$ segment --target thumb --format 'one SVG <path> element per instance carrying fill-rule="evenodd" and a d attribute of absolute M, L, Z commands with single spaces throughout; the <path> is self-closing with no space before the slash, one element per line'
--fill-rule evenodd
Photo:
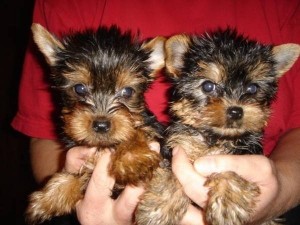
<path fill-rule="evenodd" d="M 238 167 L 239 163 L 235 163 L 238 162 L 238 158 L 232 155 L 210 155 L 212 156 L 207 156 L 201 157 L 194 161 L 194 169 L 201 175 L 206 177 L 213 173 L 217 173 L 227 171 L 235 171 L 240 170 L 236 167 Z"/>
<path fill-rule="evenodd" d="M 122 221 L 122 224 L 131 222 L 133 214 L 140 199 L 140 195 L 144 192 L 144 188 L 140 187 L 131 186 L 127 185 L 121 194 L 117 199 L 115 203 L 115 209 L 118 219 L 118 220 Z"/>
<path fill-rule="evenodd" d="M 260 168 L 262 174 L 273 170 L 269 159 L 262 155 L 209 155 L 211 156 L 206 156 L 198 158 L 194 163 L 194 169 L 201 175 L 206 177 L 213 173 L 217 173 L 229 171 L 232 171 L 237 173 L 243 177 L 250 180 L 257 180 L 257 173 L 254 173 L 255 169 Z"/>

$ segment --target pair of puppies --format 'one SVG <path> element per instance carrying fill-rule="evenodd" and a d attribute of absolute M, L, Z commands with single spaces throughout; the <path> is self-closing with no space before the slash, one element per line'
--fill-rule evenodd
<path fill-rule="evenodd" d="M 136 212 L 136 224 L 178 224 L 187 209 L 190 201 L 169 168 L 163 166 L 163 157 L 149 149 L 148 144 L 154 140 L 162 143 L 162 156 L 170 159 L 171 149 L 178 145 L 184 148 L 191 161 L 208 154 L 262 154 L 260 139 L 269 115 L 269 106 L 276 93 L 278 80 L 293 64 L 299 55 L 300 47 L 294 44 L 275 46 L 266 46 L 247 39 L 229 29 L 202 36 L 175 35 L 167 40 L 161 37 L 142 43 L 134 40 L 129 32 L 121 33 L 117 27 L 101 27 L 95 32 L 87 31 L 66 36 L 61 42 L 39 25 L 34 24 L 32 28 L 35 41 L 51 67 L 51 79 L 61 98 L 62 139 L 68 148 L 78 145 L 94 146 L 98 148 L 97 154 L 87 161 L 80 174 L 58 173 L 53 176 L 42 190 L 35 192 L 31 195 L 27 215 L 30 223 L 37 223 L 61 215 L 72 212 L 76 203 L 83 196 L 98 156 L 104 148 L 110 148 L 114 152 L 109 170 L 111 175 L 116 178 L 115 193 L 120 192 L 125 184 L 144 184 L 147 192 L 142 196 Z M 259 187 L 231 172 L 210 175 L 206 183 L 210 188 L 208 205 L 206 209 L 206 219 L 209 224 L 243 224 L 247 222 L 255 205 L 256 198 L 259 194 Z M 156 72 L 165 66 L 168 76 L 173 84 L 170 108 L 172 120 L 165 133 L 151 112 L 147 109 L 143 96 L 148 86 L 153 80 Z"/>

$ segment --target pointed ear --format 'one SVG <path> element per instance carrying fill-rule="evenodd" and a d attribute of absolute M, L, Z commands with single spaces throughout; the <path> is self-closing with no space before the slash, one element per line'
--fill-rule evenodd
<path fill-rule="evenodd" d="M 148 61 L 150 64 L 150 68 L 152 71 L 150 75 L 152 77 L 154 77 L 157 72 L 165 66 L 165 52 L 164 48 L 165 40 L 167 40 L 163 37 L 159 36 L 155 38 L 154 38 L 148 42 L 143 43 L 142 45 L 142 49 L 144 49 L 148 51 L 151 51 L 149 60 Z"/>
<path fill-rule="evenodd" d="M 296 44 L 281 44 L 283 45 L 274 46 L 272 50 L 274 58 L 276 62 L 276 71 L 278 79 L 280 77 L 291 68 L 298 58 L 300 53 L 300 45 Z"/>
<path fill-rule="evenodd" d="M 33 23 L 31 27 L 31 29 L 33 34 L 33 38 L 40 50 L 44 55 L 49 65 L 54 65 L 56 60 L 55 56 L 56 52 L 59 48 L 62 49 L 64 48 L 61 42 L 54 36 L 47 31 L 44 27 L 39 24 L 35 23 Z"/>
<path fill-rule="evenodd" d="M 186 35 L 182 34 L 178 35 L 176 35 L 169 38 L 166 42 L 165 49 L 166 47 L 166 67 L 171 76 L 178 77 L 180 76 L 180 71 L 183 66 L 183 58 L 189 47 L 190 41 L 190 37 Z"/>

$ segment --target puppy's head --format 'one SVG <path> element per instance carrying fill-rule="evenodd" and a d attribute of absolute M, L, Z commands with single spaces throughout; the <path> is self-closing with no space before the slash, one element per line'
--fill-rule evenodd
<path fill-rule="evenodd" d="M 290 69 L 299 56 L 300 50 L 300 46 L 296 44 L 286 44 L 278 46 L 263 45 L 237 34 L 236 30 L 226 29 L 199 36 L 176 35 L 166 41 L 166 64 L 167 72 L 174 85 L 171 108 L 171 113 L 175 120 L 198 129 L 206 130 L 219 135 L 233 137 L 241 135 L 247 132 L 261 132 L 266 123 L 270 112 L 269 107 L 271 102 L 275 95 L 277 88 L 277 82 L 280 76 Z"/>
<path fill-rule="evenodd" d="M 51 34 L 39 24 L 33 24 L 32 28 L 34 40 L 43 54 L 51 69 L 51 79 L 55 88 L 57 88 L 61 97 L 63 126 L 65 135 L 77 143 L 92 146 L 111 147 L 132 137 L 136 126 L 143 122 L 141 114 L 145 109 L 145 104 L 143 94 L 154 77 L 155 73 L 164 66 L 164 38 L 159 37 L 143 43 L 138 42 L 129 32 L 122 33 L 117 26 L 101 27 L 96 31 L 88 30 L 67 35 L 61 40 Z"/>

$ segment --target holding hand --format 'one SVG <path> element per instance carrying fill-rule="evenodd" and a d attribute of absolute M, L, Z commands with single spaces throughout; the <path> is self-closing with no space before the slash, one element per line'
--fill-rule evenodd
<path fill-rule="evenodd" d="M 111 197 L 111 191 L 114 185 L 115 181 L 113 178 L 108 175 L 108 167 L 110 160 L 111 155 L 110 151 L 106 150 L 100 157 L 94 170 L 90 181 L 87 188 L 84 198 L 78 202 L 76 208 L 77 214 L 79 221 L 83 224 L 99 225 L 101 224 L 105 225 L 110 224 L 132 224 L 132 216 L 139 199 L 139 195 L 143 193 L 143 188 L 127 186 L 120 196 L 114 201 Z"/>
<path fill-rule="evenodd" d="M 106 150 L 100 154 L 87 188 L 84 198 L 77 203 L 76 207 L 76 211 L 79 222 L 86 225 L 116 225 L 114 224 L 124 225 L 133 223 L 133 214 L 139 200 L 139 196 L 145 191 L 142 187 L 126 186 L 122 193 L 115 200 L 111 198 L 111 191 L 115 183 L 115 179 L 109 176 L 108 169 L 111 157 L 111 151 Z M 94 154 L 97 148 L 75 147 L 68 151 L 66 159 L 65 169 L 69 172 L 73 173 L 77 173 L 88 158 Z M 151 150 L 158 152 L 160 147 L 158 143 L 153 142 L 149 144 Z"/>
<path fill-rule="evenodd" d="M 174 150 L 172 165 L 173 171 L 179 180 L 183 187 L 185 192 L 193 202 L 195 202 L 199 207 L 204 208 L 206 207 L 208 188 L 203 186 L 206 180 L 206 177 L 213 173 L 225 172 L 226 171 L 231 171 L 235 172 L 244 178 L 251 182 L 255 182 L 259 186 L 261 193 L 259 196 L 255 210 L 252 217 L 252 222 L 265 221 L 269 216 L 269 212 L 273 205 L 273 202 L 278 193 L 279 187 L 279 178 L 277 177 L 277 173 L 272 161 L 264 156 L 258 155 L 222 155 L 208 156 L 200 158 L 194 162 L 194 166 L 190 163 L 185 153 L 182 149 L 178 148 Z M 190 221 L 203 221 L 203 212 L 191 205 L 181 224 L 194 224 Z"/>
<path fill-rule="evenodd" d="M 112 188 L 113 188 L 115 181 L 113 178 L 108 175 L 108 166 L 110 162 L 111 153 L 109 150 L 105 150 L 99 157 L 86 191 L 84 198 L 77 203 L 76 207 L 76 211 L 79 222 L 86 225 L 99 225 L 132 224 L 132 216 L 139 199 L 139 197 L 144 191 L 142 187 L 126 186 L 124 190 L 118 198 L 114 200 L 110 197 Z M 65 168 L 68 172 L 78 172 L 86 159 L 94 153 L 96 149 L 92 148 L 91 149 L 83 147 L 76 147 L 69 150 L 67 154 L 67 158 Z"/>

